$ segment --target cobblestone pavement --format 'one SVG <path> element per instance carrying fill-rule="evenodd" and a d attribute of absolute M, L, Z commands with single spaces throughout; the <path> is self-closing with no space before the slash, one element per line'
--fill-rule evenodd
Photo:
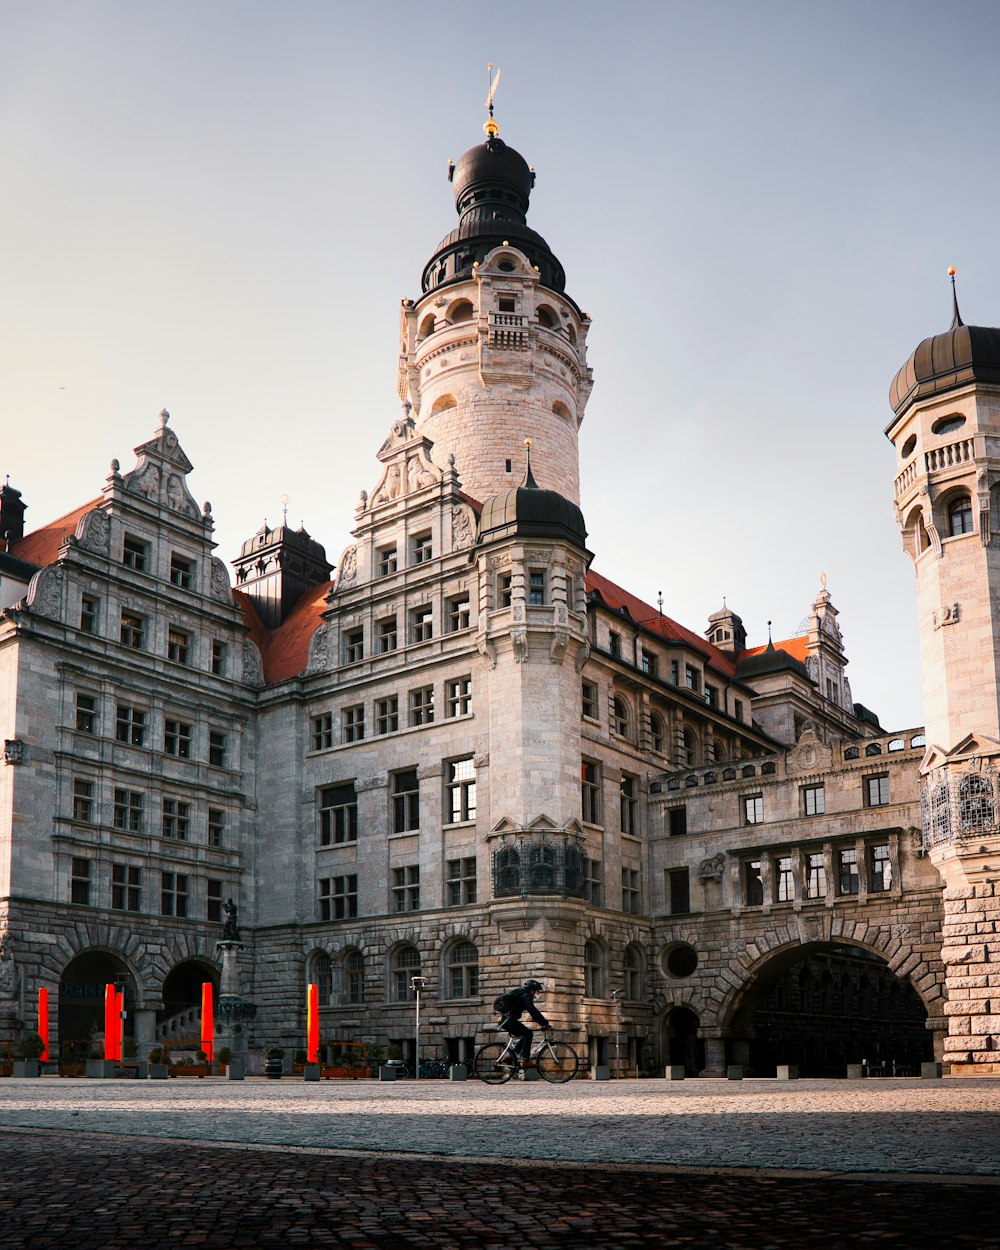
<path fill-rule="evenodd" d="M 733 1250 L 856 1250 L 863 1246 L 1000 1248 L 1000 1081 L 728 1082 L 717 1081 L 515 1084 L 492 1090 L 474 1082 L 328 1083 L 198 1080 L 146 1082 L 41 1079 L 0 1081 L 0 1242 L 6 1250 L 144 1250 L 212 1244 L 222 1250 L 349 1246 L 356 1250 L 500 1250 L 528 1245 L 544 1250 L 705 1247 Z"/>

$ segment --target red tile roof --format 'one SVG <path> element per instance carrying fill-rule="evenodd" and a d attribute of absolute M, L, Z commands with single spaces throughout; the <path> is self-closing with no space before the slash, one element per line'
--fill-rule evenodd
<path fill-rule="evenodd" d="M 35 531 L 10 544 L 10 553 L 23 560 L 41 567 L 52 563 L 57 557 L 59 549 L 63 542 L 74 533 L 81 517 L 103 501 L 98 498 L 83 505 Z"/>
<path fill-rule="evenodd" d="M 305 592 L 296 604 L 285 621 L 276 629 L 268 630 L 261 621 L 248 595 L 243 590 L 233 589 L 233 600 L 242 610 L 251 637 L 261 652 L 266 683 L 275 683 L 298 675 L 306 669 L 310 641 L 327 607 L 326 598 L 332 588 L 333 582 L 326 582 Z"/>
<path fill-rule="evenodd" d="M 801 662 L 805 663 L 808 655 L 807 649 L 808 635 L 800 635 L 786 640 L 773 642 L 774 650 L 782 650 Z M 738 658 L 742 660 L 763 653 L 767 648 L 767 644 L 753 648 L 747 649 L 741 652 Z"/>

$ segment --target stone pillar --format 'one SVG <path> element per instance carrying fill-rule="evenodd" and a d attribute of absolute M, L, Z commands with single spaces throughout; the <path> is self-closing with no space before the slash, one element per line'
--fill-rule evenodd
<path fill-rule="evenodd" d="M 156 1009 L 146 1007 L 144 1008 L 133 1008 L 132 1013 L 134 1028 L 134 1033 L 137 1049 L 137 1059 L 141 1062 L 147 1060 L 149 1051 L 155 1043 Z"/>
<path fill-rule="evenodd" d="M 216 1007 L 217 1018 L 215 1042 L 216 1053 L 225 1046 L 229 1048 L 234 1057 L 242 1056 L 245 1050 L 245 1042 L 242 1025 L 236 1010 L 241 1001 L 238 958 L 243 946 L 241 942 L 227 939 L 215 943 L 222 962 L 218 1000 Z"/>
<path fill-rule="evenodd" d="M 705 1066 L 700 1075 L 705 1076 L 716 1076 L 723 1077 L 726 1073 L 726 1040 L 720 1029 L 710 1032 L 704 1032 L 705 1052 Z"/>

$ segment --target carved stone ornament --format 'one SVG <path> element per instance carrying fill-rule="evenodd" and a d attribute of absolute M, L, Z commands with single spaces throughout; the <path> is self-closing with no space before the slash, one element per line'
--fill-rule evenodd
<path fill-rule="evenodd" d="M 231 586 L 228 571 L 223 561 L 214 556 L 211 561 L 210 584 L 211 597 L 224 602 L 232 601 Z"/>
<path fill-rule="evenodd" d="M 472 546 L 474 539 L 474 529 L 471 516 L 467 508 L 461 507 L 455 507 L 452 511 L 452 546 L 454 550 L 462 550 Z"/>
<path fill-rule="evenodd" d="M 242 679 L 244 684 L 258 688 L 264 685 L 264 676 L 261 656 L 257 647 L 251 639 L 245 637 L 243 647 Z"/>
<path fill-rule="evenodd" d="M 713 856 L 702 860 L 698 867 L 698 878 L 703 881 L 721 881 L 723 874 L 725 859 L 724 854 L 720 852 Z"/>
<path fill-rule="evenodd" d="M 512 629 L 510 634 L 515 662 L 519 664 L 526 662 L 528 650 L 527 641 L 527 631 L 523 628 Z"/>
<path fill-rule="evenodd" d="M 512 619 L 515 621 L 524 621 L 524 607 L 520 604 L 515 604 L 512 609 Z"/>
<path fill-rule="evenodd" d="M 489 556 L 489 567 L 495 570 L 511 566 L 511 557 L 508 552 L 503 554 Z"/>
<path fill-rule="evenodd" d="M 497 661 L 496 652 L 493 644 L 485 633 L 480 633 L 477 642 L 477 647 L 480 654 L 490 669 L 495 669 Z"/>
<path fill-rule="evenodd" d="M 568 624 L 568 611 L 567 606 L 563 603 L 556 604 L 555 617 L 557 623 L 564 626 Z"/>
<path fill-rule="evenodd" d="M 488 750 L 481 750 L 473 754 L 473 764 L 476 769 L 482 769 L 489 766 L 490 757 Z"/>
<path fill-rule="evenodd" d="M 23 763 L 25 756 L 24 742 L 16 739 L 11 739 L 4 742 L 4 754 L 3 756 L 5 764 L 16 765 Z"/>
<path fill-rule="evenodd" d="M 591 646 L 589 641 L 584 641 L 577 651 L 575 662 L 575 666 L 577 673 L 581 673 L 591 655 Z"/>
<path fill-rule="evenodd" d="M 199 515 L 197 504 L 189 493 L 182 477 L 177 474 L 170 474 L 167 480 L 166 495 L 166 504 L 174 511 L 189 517 L 195 518 Z"/>
<path fill-rule="evenodd" d="M 345 552 L 342 558 L 338 580 L 338 584 L 350 583 L 355 580 L 357 573 L 357 546 L 351 546 Z"/>
<path fill-rule="evenodd" d="M 557 664 L 561 663 L 564 659 L 569 640 L 569 636 L 567 632 L 562 630 L 557 630 L 553 635 L 550 647 L 550 658 L 551 662 Z"/>
<path fill-rule="evenodd" d="M 377 789 L 385 789 L 388 785 L 388 773 L 383 772 L 366 777 L 358 777 L 355 782 L 355 790 L 360 793 L 371 791 Z"/>
<path fill-rule="evenodd" d="M 158 499 L 160 490 L 160 469 L 155 465 L 147 463 L 144 467 L 139 468 L 124 476 L 123 484 L 130 492 L 152 500 Z"/>
<path fill-rule="evenodd" d="M 960 604 L 956 602 L 950 605 L 942 605 L 933 611 L 932 616 L 932 622 L 934 630 L 957 623 L 960 619 Z"/>
<path fill-rule="evenodd" d="M 434 485 L 437 480 L 432 470 L 418 458 L 414 457 L 407 462 L 409 485 L 409 490 L 414 491 Z"/>
<path fill-rule="evenodd" d="M 62 587 L 64 576 L 62 569 L 49 566 L 42 569 L 34 575 L 30 583 L 26 600 L 28 606 L 36 615 L 51 619 L 59 619 L 62 600 Z"/>
<path fill-rule="evenodd" d="M 107 514 L 99 509 L 95 509 L 82 517 L 77 529 L 77 538 L 80 546 L 87 550 L 104 555 L 108 554 L 110 535 L 110 524 Z"/>
<path fill-rule="evenodd" d="M 8 932 L 4 931 L 0 936 L 0 998 L 10 998 L 15 994 L 17 986 L 16 968 L 13 956 L 12 943 Z"/>
<path fill-rule="evenodd" d="M 382 480 L 372 495 L 372 504 L 377 505 L 387 503 L 398 497 L 401 492 L 401 476 L 399 464 L 395 464 L 388 467 Z"/>
<path fill-rule="evenodd" d="M 329 668 L 329 625 L 321 624 L 312 636 L 309 645 L 306 673 L 322 672 Z"/>

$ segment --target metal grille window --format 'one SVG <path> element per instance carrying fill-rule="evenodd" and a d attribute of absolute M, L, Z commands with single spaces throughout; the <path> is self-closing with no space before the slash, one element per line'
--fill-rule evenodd
<path fill-rule="evenodd" d="M 598 692 L 597 687 L 594 683 L 583 680 L 581 690 L 582 714 L 583 718 L 598 719 Z"/>
<path fill-rule="evenodd" d="M 72 903 L 82 905 L 90 905 L 92 862 L 88 859 L 80 857 L 73 857 L 71 863 L 70 888 L 70 899 Z"/>
<path fill-rule="evenodd" d="M 168 628 L 167 658 L 174 662 L 185 665 L 189 664 L 190 646 L 190 636 L 187 632 L 172 626 Z"/>
<path fill-rule="evenodd" d="M 637 778 L 628 774 L 623 774 L 620 783 L 620 809 L 621 833 L 631 835 L 638 835 L 638 785 Z"/>
<path fill-rule="evenodd" d="M 345 663 L 351 663 L 360 662 L 364 657 L 364 635 L 362 627 L 346 631 L 344 638 Z"/>
<path fill-rule="evenodd" d="M 453 598 L 448 601 L 447 620 L 447 628 L 449 632 L 458 632 L 469 628 L 471 621 L 471 608 L 469 596 L 465 595 Z"/>
<path fill-rule="evenodd" d="M 164 751 L 168 754 L 187 759 L 191 757 L 192 728 L 190 724 L 171 719 L 166 719 L 164 725 Z"/>
<path fill-rule="evenodd" d="M 358 818 L 357 797 L 354 782 L 324 788 L 320 792 L 320 846 L 336 845 L 356 841 L 358 832 Z"/>
<path fill-rule="evenodd" d="M 583 760 L 581 766 L 581 788 L 582 818 L 585 823 L 600 824 L 602 819 L 601 787 L 602 782 L 600 765 L 593 761 Z"/>
<path fill-rule="evenodd" d="M 601 862 L 595 859 L 585 858 L 583 862 L 583 872 L 584 890 L 583 897 L 596 906 L 602 906 L 602 873 Z"/>
<path fill-rule="evenodd" d="M 859 894 L 860 886 L 856 848 L 839 849 L 838 856 L 838 891 L 841 896 L 854 896 Z"/>
<path fill-rule="evenodd" d="M 449 998 L 475 998 L 479 992 L 479 967 L 478 950 L 473 943 L 466 941 L 455 943 L 449 950 L 446 963 L 446 980 Z"/>
<path fill-rule="evenodd" d="M 73 793 L 72 814 L 74 821 L 92 823 L 94 812 L 94 783 L 77 777 L 73 782 Z"/>
<path fill-rule="evenodd" d="M 97 702 L 95 697 L 77 693 L 76 698 L 76 731 L 92 735 L 96 733 L 97 719 Z"/>
<path fill-rule="evenodd" d="M 433 547 L 431 534 L 426 533 L 415 536 L 413 540 L 413 560 L 414 564 L 421 564 L 430 561 L 433 557 Z"/>
<path fill-rule="evenodd" d="M 99 601 L 96 597 L 89 595 L 83 595 L 81 601 L 80 627 L 81 631 L 90 634 L 97 634 L 99 622 Z"/>
<path fill-rule="evenodd" d="M 122 645 L 131 649 L 143 649 L 145 638 L 144 630 L 145 624 L 143 617 L 132 612 L 123 610 L 121 614 L 120 640 Z"/>
<path fill-rule="evenodd" d="M 412 1001 L 416 994 L 411 986 L 411 978 L 421 975 L 421 962 L 418 950 L 411 946 L 405 946 L 397 949 L 393 954 L 390 967 L 390 994 L 392 1001 Z"/>
<path fill-rule="evenodd" d="M 147 719 L 146 712 L 123 704 L 118 704 L 116 710 L 116 739 L 121 742 L 140 747 L 144 745 Z"/>
<path fill-rule="evenodd" d="M 414 726 L 428 725 L 434 721 L 434 692 L 433 687 L 428 686 L 411 691 L 409 695 L 409 725 Z"/>
<path fill-rule="evenodd" d="M 144 797 L 142 793 L 129 790 L 115 788 L 114 793 L 113 816 L 113 824 L 115 828 L 131 832 L 141 832 L 143 824 Z"/>
<path fill-rule="evenodd" d="M 641 951 L 636 945 L 630 944 L 625 948 L 623 963 L 623 978 L 624 998 L 633 1001 L 640 1001 L 643 997 L 643 969 L 644 963 Z"/>
<path fill-rule="evenodd" d="M 412 769 L 393 774 L 392 785 L 393 815 L 393 833 L 399 833 L 412 831 L 419 829 L 419 787 L 417 769 Z"/>
<path fill-rule="evenodd" d="M 376 631 L 378 654 L 386 654 L 396 650 L 398 645 L 397 619 L 394 615 L 377 622 Z"/>
<path fill-rule="evenodd" d="M 433 637 L 433 610 L 431 605 L 421 605 L 411 611 L 411 637 L 414 644 L 429 640 Z"/>
<path fill-rule="evenodd" d="M 810 816 L 825 813 L 825 790 L 823 785 L 818 786 L 804 787 L 802 791 L 803 809 L 805 815 Z"/>
<path fill-rule="evenodd" d="M 446 716 L 450 718 L 467 715 L 471 709 L 471 676 L 466 676 L 451 680 L 446 683 Z"/>
<path fill-rule="evenodd" d="M 622 910 L 629 913 L 638 914 L 641 910 L 640 875 L 639 869 L 624 866 L 621 870 L 622 890 Z"/>
<path fill-rule="evenodd" d="M 959 783 L 959 822 L 962 830 L 992 829 L 996 822 L 996 811 L 991 780 L 988 776 L 977 773 L 968 773 Z"/>
<path fill-rule="evenodd" d="M 343 709 L 343 740 L 346 744 L 363 740 L 365 735 L 365 710 L 363 705 L 354 705 Z"/>
<path fill-rule="evenodd" d="M 124 536 L 122 564 L 126 567 L 134 570 L 143 572 L 147 571 L 149 548 L 149 544 L 142 540 L 130 535 Z"/>
<path fill-rule="evenodd" d="M 170 568 L 170 580 L 173 585 L 180 588 L 189 589 L 192 584 L 194 565 L 192 560 L 173 553 L 171 557 Z"/>
<path fill-rule="evenodd" d="M 395 912 L 415 911 L 420 909 L 420 865 L 409 865 L 392 869 L 391 910 Z"/>
<path fill-rule="evenodd" d="M 362 953 L 356 949 L 352 949 L 345 953 L 343 961 L 344 977 L 343 981 L 345 1001 L 352 1004 L 363 1002 L 364 966 Z"/>
<path fill-rule="evenodd" d="M 223 809 L 209 808 L 207 824 L 207 842 L 209 846 L 217 848 L 222 846 L 224 842 L 225 824 L 225 813 Z"/>
<path fill-rule="evenodd" d="M 311 734 L 312 750 L 317 751 L 333 748 L 333 716 L 329 712 L 311 717 Z"/>
<path fill-rule="evenodd" d="M 398 732 L 399 726 L 398 696 L 393 695 L 376 701 L 375 707 L 376 717 L 376 735 L 382 735 Z"/>
<path fill-rule="evenodd" d="M 141 869 L 123 864 L 112 864 L 112 910 L 138 912 L 141 908 Z"/>
<path fill-rule="evenodd" d="M 826 894 L 826 873 L 823 853 L 812 853 L 807 855 L 806 866 L 806 897 L 811 898 L 823 898 Z"/>
<path fill-rule="evenodd" d="M 604 991 L 604 962 L 603 951 L 599 944 L 593 941 L 585 943 L 584 954 L 585 996 L 593 998 L 603 997 Z"/>
<path fill-rule="evenodd" d="M 753 796 L 745 796 L 743 800 L 743 806 L 744 824 L 749 825 L 755 825 L 763 822 L 763 800 L 762 795 L 757 795 Z"/>
<path fill-rule="evenodd" d="M 760 859 L 743 863 L 743 883 L 746 906 L 757 906 L 763 904 L 764 894 L 762 872 L 762 865 Z"/>
<path fill-rule="evenodd" d="M 680 914 L 686 914 L 690 912 L 690 900 L 689 871 L 686 867 L 668 871 L 670 913 L 675 915 Z"/>
<path fill-rule="evenodd" d="M 324 922 L 353 918 L 358 915 L 357 884 L 357 874 L 348 874 L 319 880 L 320 920 Z"/>
<path fill-rule="evenodd" d="M 224 767 L 226 763 L 227 745 L 227 736 L 224 732 L 216 730 L 209 730 L 209 765 L 217 767 Z"/>
<path fill-rule="evenodd" d="M 188 802 L 169 798 L 165 798 L 163 802 L 162 817 L 162 837 L 180 840 L 187 840 L 189 834 L 190 812 L 190 806 Z"/>
<path fill-rule="evenodd" d="M 447 884 L 448 906 L 458 906 L 477 902 L 477 864 L 475 856 L 447 860 Z"/>
<path fill-rule="evenodd" d="M 206 879 L 206 920 L 211 923 L 221 923 L 223 916 L 222 910 L 223 900 L 223 881 L 216 879 Z"/>
<path fill-rule="evenodd" d="M 188 910 L 188 875 L 170 872 L 162 872 L 161 877 L 161 914 L 165 916 L 186 917 Z"/>
<path fill-rule="evenodd" d="M 869 849 L 869 874 L 870 890 L 874 892 L 884 892 L 891 889 L 893 878 L 890 850 L 888 844 L 876 844 Z"/>
<path fill-rule="evenodd" d="M 777 901 L 782 902 L 794 901 L 794 880 L 791 857 L 779 857 L 776 862 L 777 886 Z"/>
<path fill-rule="evenodd" d="M 446 823 L 456 823 L 474 820 L 476 815 L 476 776 L 472 756 L 460 760 L 448 762 L 446 766 L 446 802 L 445 819 Z"/>
<path fill-rule="evenodd" d="M 886 805 L 890 803 L 889 790 L 889 778 L 887 774 L 864 778 L 865 805 L 870 807 Z"/>
<path fill-rule="evenodd" d="M 383 577 L 388 576 L 396 572 L 398 567 L 398 558 L 396 545 L 382 547 L 378 552 L 378 561 L 377 565 L 379 577 Z"/>
<path fill-rule="evenodd" d="M 530 569 L 528 579 L 528 604 L 534 606 L 543 606 L 546 602 L 546 574 L 544 569 Z"/>

